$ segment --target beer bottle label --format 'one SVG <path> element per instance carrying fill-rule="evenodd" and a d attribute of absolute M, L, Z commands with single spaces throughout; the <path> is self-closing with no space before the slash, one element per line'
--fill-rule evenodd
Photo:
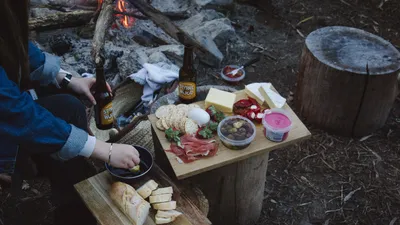
<path fill-rule="evenodd" d="M 111 102 L 106 105 L 105 105 L 101 111 L 101 124 L 104 125 L 108 125 L 112 123 L 113 123 L 114 118 L 113 117 L 112 102 Z"/>
<path fill-rule="evenodd" d="M 190 100 L 196 97 L 196 84 L 193 82 L 180 82 L 179 85 L 179 95 L 182 99 L 189 100 Z"/>

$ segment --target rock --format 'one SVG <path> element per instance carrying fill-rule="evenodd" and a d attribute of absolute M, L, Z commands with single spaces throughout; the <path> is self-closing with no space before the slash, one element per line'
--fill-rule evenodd
<path fill-rule="evenodd" d="M 185 0 L 152 0 L 151 5 L 152 3 L 152 6 L 162 12 L 175 13 L 183 13 L 188 11 L 190 7 L 191 1 Z"/>
<path fill-rule="evenodd" d="M 231 25 L 229 20 L 225 18 L 223 14 L 219 13 L 214 10 L 204 10 L 199 13 L 183 22 L 180 27 L 189 34 L 191 35 L 198 41 L 207 49 L 212 53 L 212 56 L 204 56 L 200 57 L 203 62 L 211 66 L 219 67 L 221 62 L 224 58 L 221 50 L 225 49 L 226 42 L 231 40 L 235 40 L 237 36 L 234 29 Z"/>
<path fill-rule="evenodd" d="M 123 55 L 120 57 L 116 59 L 117 64 L 120 76 L 124 79 L 126 77 L 142 69 L 142 66 L 140 62 L 140 58 L 139 54 L 135 51 L 124 51 Z"/>
<path fill-rule="evenodd" d="M 179 42 L 174 39 L 167 34 L 160 28 L 155 25 L 151 20 L 136 20 L 135 24 L 134 29 L 131 30 L 132 39 L 132 41 L 134 36 L 140 35 L 147 32 L 154 36 L 158 37 L 160 39 L 166 43 L 173 44 L 178 44 Z"/>
<path fill-rule="evenodd" d="M 234 0 L 195 0 L 195 3 L 199 5 L 199 6 L 214 5 L 219 5 L 223 6 L 230 5 L 234 3 Z"/>
<path fill-rule="evenodd" d="M 153 64 L 160 63 L 158 62 L 163 62 L 168 64 L 172 64 L 172 62 L 161 52 L 154 52 L 154 53 L 150 55 L 148 59 L 148 63 Z"/>
<path fill-rule="evenodd" d="M 203 25 L 204 25 L 205 22 L 217 19 L 224 18 L 224 15 L 214 10 L 204 10 L 186 20 L 180 25 L 180 28 L 187 32 L 188 34 L 193 35 L 196 30 Z"/>
<path fill-rule="evenodd" d="M 236 33 L 234 28 L 230 25 L 230 20 L 225 18 L 221 18 L 221 19 L 212 20 L 205 23 L 201 26 L 196 29 L 194 33 L 194 38 L 199 39 L 196 37 L 204 35 L 205 34 L 209 35 L 218 47 L 222 48 L 226 46 L 227 41 L 231 41 L 232 40 L 236 37 Z"/>
<path fill-rule="evenodd" d="M 149 55 L 150 55 L 156 52 L 158 52 L 174 54 L 179 57 L 183 57 L 184 53 L 184 49 L 183 45 L 165 45 L 156 48 L 152 48 L 144 51 Z"/>
<path fill-rule="evenodd" d="M 201 35 L 199 35 L 195 38 L 204 46 L 212 55 L 208 54 L 203 54 L 199 52 L 200 60 L 204 63 L 208 65 L 216 68 L 222 66 L 220 65 L 224 57 L 222 53 L 218 48 L 215 43 L 210 37 L 205 34 Z"/>

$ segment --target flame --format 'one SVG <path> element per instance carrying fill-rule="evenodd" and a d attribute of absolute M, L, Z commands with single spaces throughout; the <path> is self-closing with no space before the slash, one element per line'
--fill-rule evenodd
<path fill-rule="evenodd" d="M 117 16 L 120 18 L 119 20 L 122 25 L 126 28 L 130 28 L 134 25 L 135 21 L 136 20 L 132 17 L 126 15 L 120 14 Z M 127 8 L 128 4 L 124 1 L 126 0 L 117 0 L 116 9 L 116 11 L 123 13 L 127 13 Z M 103 0 L 98 0 L 101 1 Z"/>

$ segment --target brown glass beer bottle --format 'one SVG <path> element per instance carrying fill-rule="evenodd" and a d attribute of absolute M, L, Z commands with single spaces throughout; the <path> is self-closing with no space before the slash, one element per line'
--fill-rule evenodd
<path fill-rule="evenodd" d="M 100 67 L 96 69 L 96 77 L 95 92 L 94 96 L 97 104 L 94 107 L 95 111 L 95 115 L 96 125 L 98 129 L 105 130 L 112 129 L 114 120 L 112 106 L 112 98 L 108 90 L 104 73 L 104 68 Z"/>
<path fill-rule="evenodd" d="M 190 44 L 185 44 L 184 59 L 183 65 L 180 70 L 179 73 L 179 98 L 181 102 L 185 104 L 189 104 L 193 102 L 197 99 L 197 84 L 196 86 L 197 75 L 193 65 L 193 46 L 189 45 Z"/>

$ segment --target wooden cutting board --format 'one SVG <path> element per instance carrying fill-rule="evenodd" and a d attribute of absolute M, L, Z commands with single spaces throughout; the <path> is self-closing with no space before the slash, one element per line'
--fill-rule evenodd
<path fill-rule="evenodd" d="M 108 171 L 105 171 L 75 185 L 75 188 L 100 225 L 132 225 L 132 223 L 119 209 L 110 198 L 108 191 L 111 185 L 115 181 Z M 136 189 L 146 182 L 150 179 L 155 180 L 159 185 L 159 187 L 165 187 L 172 186 L 174 191 L 173 196 L 173 200 L 177 201 L 177 209 L 175 210 L 182 212 L 183 214 L 170 224 L 173 225 L 209 225 L 211 223 L 203 213 L 194 205 L 193 200 L 169 179 L 158 166 L 154 166 L 148 174 L 139 182 L 131 184 Z M 151 209 L 150 213 L 144 225 L 155 225 L 155 221 L 154 216 L 157 210 Z"/>
<path fill-rule="evenodd" d="M 286 141 L 279 143 L 269 141 L 264 135 L 263 130 L 263 126 L 259 124 L 256 127 L 256 136 L 253 142 L 245 149 L 236 151 L 229 149 L 222 144 L 217 135 L 216 138 L 219 143 L 218 154 L 212 157 L 205 158 L 189 163 L 179 163 L 175 154 L 164 151 L 175 174 L 178 179 L 184 179 L 208 171 L 236 162 L 270 151 L 297 143 L 310 137 L 311 133 L 287 104 L 282 108 L 290 114 L 293 126 Z M 156 124 L 157 120 L 156 116 L 154 114 L 149 115 L 149 119 L 156 134 L 156 138 L 160 141 L 163 150 L 170 149 L 170 143 L 166 138 L 164 132 L 157 129 Z M 243 99 L 247 99 L 248 97 L 244 90 L 235 93 L 236 95 L 236 101 Z M 204 101 L 195 103 L 204 109 Z"/>

